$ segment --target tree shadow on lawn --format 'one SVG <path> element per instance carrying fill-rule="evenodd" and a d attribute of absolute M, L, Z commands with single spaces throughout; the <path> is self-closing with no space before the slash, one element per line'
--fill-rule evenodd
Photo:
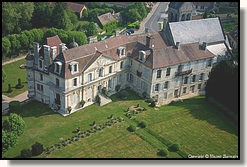
<path fill-rule="evenodd" d="M 189 98 L 191 99 L 186 99 L 182 102 L 177 102 L 174 104 L 173 105 L 175 106 L 182 107 L 189 111 L 190 114 L 197 119 L 207 121 L 209 124 L 214 125 L 218 128 L 222 130 L 226 131 L 237 136 L 238 136 L 238 126 L 228 117 L 223 113 L 209 103 L 207 102 L 205 98 Z"/>
<path fill-rule="evenodd" d="M 22 117 L 38 117 L 42 116 L 58 114 L 60 115 L 61 114 L 57 113 L 49 108 L 48 104 L 44 104 L 38 101 L 35 100 L 30 102 L 26 104 L 25 103 L 22 107 L 21 105 L 21 112 L 17 113 L 18 114 Z M 9 111 L 6 115 L 6 116 L 10 115 L 10 113 Z"/>

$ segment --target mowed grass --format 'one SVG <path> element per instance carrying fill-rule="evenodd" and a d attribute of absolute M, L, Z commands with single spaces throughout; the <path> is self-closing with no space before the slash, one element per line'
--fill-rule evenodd
<path fill-rule="evenodd" d="M 26 71 L 26 69 L 21 69 L 19 65 L 26 64 L 26 60 L 24 59 L 23 59 L 12 63 L 4 65 L 2 67 L 7 75 L 6 81 L 3 83 L 2 84 L 2 94 L 3 94 L 9 97 L 14 97 L 26 91 L 27 91 Z M 18 83 L 18 78 L 22 79 L 21 80 L 21 82 L 24 86 L 24 87 L 20 89 L 16 89 L 15 87 Z M 7 92 L 8 88 L 8 84 L 11 84 L 11 87 L 13 91 L 10 93 Z"/>
<path fill-rule="evenodd" d="M 174 106 L 163 106 L 158 110 L 149 107 L 147 103 L 133 92 L 129 90 L 130 98 L 126 100 L 120 100 L 118 93 L 112 96 L 113 102 L 101 107 L 96 105 L 92 105 L 65 117 L 53 112 L 44 104 L 34 101 L 24 106 L 21 115 L 27 124 L 27 128 L 22 136 L 20 136 L 18 144 L 3 154 L 2 157 L 14 158 L 19 156 L 22 149 L 31 147 L 36 141 L 42 143 L 45 148 L 60 143 L 62 138 L 66 139 L 76 135 L 75 129 L 79 126 L 82 132 L 92 128 L 90 125 L 94 120 L 98 126 L 109 120 L 110 113 L 116 117 L 120 116 L 124 118 L 126 122 L 120 122 L 72 143 L 60 149 L 54 151 L 49 154 L 42 154 L 37 157 L 42 158 L 161 158 L 157 153 L 160 147 L 167 148 L 163 143 L 149 133 L 146 133 L 148 129 L 154 131 L 164 138 L 174 143 L 178 143 L 182 146 L 182 150 L 187 153 L 194 155 L 201 154 L 209 154 L 222 155 L 223 153 L 229 155 L 238 155 L 238 127 L 230 122 L 225 116 L 205 101 L 204 97 L 199 97 L 193 98 L 176 103 Z M 133 105 L 138 105 L 147 108 L 147 111 L 138 114 L 129 119 L 124 116 L 124 110 Z M 146 120 L 148 124 L 147 129 L 139 129 L 135 132 L 129 132 L 127 129 L 130 124 L 141 121 Z M 175 152 L 169 152 L 168 158 L 182 158 Z M 140 135 L 146 137 L 148 141 L 141 139 Z M 2 120 L 6 119 L 5 115 Z"/>

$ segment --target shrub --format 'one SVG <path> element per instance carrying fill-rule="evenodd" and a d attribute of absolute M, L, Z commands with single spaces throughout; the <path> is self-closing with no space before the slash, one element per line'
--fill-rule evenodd
<path fill-rule="evenodd" d="M 154 100 L 151 98 L 149 98 L 145 100 L 145 102 L 150 103 L 152 103 Z"/>
<path fill-rule="evenodd" d="M 99 95 L 96 95 L 95 99 L 96 103 L 100 104 L 101 103 L 101 99 Z"/>
<path fill-rule="evenodd" d="M 156 106 L 155 101 L 152 101 L 150 105 L 150 107 L 155 107 Z"/>
<path fill-rule="evenodd" d="M 107 87 L 103 87 L 102 90 L 102 94 L 103 94 L 108 97 L 110 97 L 109 93 L 106 88 Z"/>
<path fill-rule="evenodd" d="M 166 156 L 170 153 L 169 152 L 167 149 L 163 148 L 162 150 L 161 148 L 159 154 L 162 156 Z"/>
<path fill-rule="evenodd" d="M 2 71 L 2 83 L 6 80 L 7 76 L 7 75 L 4 70 L 3 68 Z"/>
<path fill-rule="evenodd" d="M 83 107 L 85 103 L 85 101 L 83 100 L 81 100 L 80 103 L 81 106 Z"/>
<path fill-rule="evenodd" d="M 5 119 L 2 125 L 3 130 L 5 130 L 7 132 L 11 132 L 17 134 L 19 136 L 23 133 L 26 127 L 26 125 L 23 119 L 18 115 L 14 113 L 11 113 L 6 120 Z"/>
<path fill-rule="evenodd" d="M 147 122 L 146 121 L 142 121 L 139 125 L 142 129 L 143 128 L 147 127 Z"/>
<path fill-rule="evenodd" d="M 17 141 L 18 137 L 16 133 L 12 132 L 7 132 L 2 129 L 2 153 L 3 153 L 9 149 L 17 144 Z"/>
<path fill-rule="evenodd" d="M 131 133 L 132 132 L 136 131 L 136 125 L 131 124 L 128 129 Z"/>
<path fill-rule="evenodd" d="M 15 89 L 20 89 L 24 87 L 24 86 L 25 85 L 21 84 L 21 80 L 22 79 L 18 78 L 18 83 L 15 87 L 17 88 Z"/>
<path fill-rule="evenodd" d="M 21 107 L 20 102 L 16 100 L 17 101 L 11 101 L 9 104 L 9 106 L 10 112 L 17 113 L 19 113 L 21 111 Z"/>
<path fill-rule="evenodd" d="M 36 142 L 36 143 L 32 145 L 32 155 L 35 156 L 40 155 L 44 150 L 43 144 L 42 144 L 38 142 Z"/>
<path fill-rule="evenodd" d="M 179 151 L 181 147 L 180 144 L 176 143 L 172 145 L 169 149 L 173 151 Z"/>
<path fill-rule="evenodd" d="M 32 154 L 31 150 L 29 149 L 23 149 L 22 151 L 21 149 L 21 153 L 20 157 L 23 158 L 31 158 Z"/>
<path fill-rule="evenodd" d="M 71 106 L 68 106 L 67 109 L 69 113 L 71 112 L 72 108 Z"/>
<path fill-rule="evenodd" d="M 116 85 L 115 88 L 116 91 L 118 92 L 119 91 L 121 86 L 120 85 Z"/>
<path fill-rule="evenodd" d="M 128 95 L 129 95 L 127 91 L 126 90 L 122 90 L 124 91 L 120 91 L 122 92 L 120 93 L 122 98 L 125 99 L 127 99 Z"/>

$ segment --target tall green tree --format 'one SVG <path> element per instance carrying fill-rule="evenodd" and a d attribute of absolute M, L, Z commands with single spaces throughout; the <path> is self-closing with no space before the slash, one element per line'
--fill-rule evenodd
<path fill-rule="evenodd" d="M 15 53 L 20 51 L 21 45 L 20 41 L 18 39 L 18 34 L 10 34 L 5 37 L 8 38 L 11 44 L 11 53 Z"/>
<path fill-rule="evenodd" d="M 50 20 L 52 12 L 52 10 L 49 6 L 49 2 L 34 2 L 34 6 L 35 4 L 33 15 L 31 21 L 33 27 L 36 28 L 46 27 L 50 27 Z"/>
<path fill-rule="evenodd" d="M 78 23 L 78 18 L 74 11 L 70 9 L 66 9 L 67 14 L 72 24 L 74 25 Z"/>
<path fill-rule="evenodd" d="M 30 30 L 34 35 L 34 42 L 36 42 L 41 43 L 44 36 L 44 32 L 40 29 L 39 29 L 33 28 L 35 29 Z"/>
<path fill-rule="evenodd" d="M 16 27 L 20 29 L 21 30 L 16 31 L 20 33 L 21 31 L 26 30 L 30 30 L 32 27 L 31 20 L 34 9 L 34 5 L 33 2 L 17 2 L 19 3 L 17 7 L 17 10 L 19 14 L 21 17 L 20 16 L 18 23 L 18 27 Z"/>
<path fill-rule="evenodd" d="M 27 49 L 29 45 L 29 40 L 25 33 L 21 32 L 21 33 L 17 35 L 18 39 L 21 43 L 21 48 L 23 49 Z"/>
<path fill-rule="evenodd" d="M 2 37 L 2 58 L 6 57 L 9 52 L 10 54 L 11 44 L 8 38 L 4 37 L 3 39 Z"/>
<path fill-rule="evenodd" d="M 86 19 L 88 18 L 88 9 L 84 9 L 82 13 L 82 17 Z"/>
<path fill-rule="evenodd" d="M 90 22 L 87 28 L 87 34 L 86 32 L 87 36 L 92 36 L 97 34 L 97 30 L 96 26 L 94 22 Z"/>
<path fill-rule="evenodd" d="M 22 118 L 22 117 L 14 113 L 11 113 L 6 120 L 5 119 L 2 125 L 3 130 L 7 132 L 12 132 L 17 135 L 19 136 L 24 133 L 24 131 L 26 127 L 25 121 Z"/>
<path fill-rule="evenodd" d="M 227 107 L 233 111 L 233 112 L 238 113 L 238 96 L 239 98 L 238 89 L 239 87 L 238 82 L 238 66 L 231 62 L 233 61 L 221 61 L 220 63 L 213 67 L 209 75 L 209 78 L 206 85 L 206 98 L 213 97 Z"/>
<path fill-rule="evenodd" d="M 34 35 L 32 31 L 25 30 L 21 32 L 23 33 L 27 36 L 28 40 L 28 49 L 32 43 L 33 45 L 34 39 Z"/>
<path fill-rule="evenodd" d="M 141 21 L 142 20 L 145 18 L 146 18 L 147 14 L 147 10 L 145 6 L 145 3 L 143 2 L 136 2 L 134 3 L 135 9 L 139 9 L 137 10 L 141 17 Z"/>
<path fill-rule="evenodd" d="M 63 4 L 60 2 L 56 2 L 56 4 L 52 12 L 51 21 L 52 19 L 51 23 L 51 27 L 54 27 L 59 29 L 70 30 L 72 28 L 72 24 L 69 18 L 69 17 L 64 9 Z"/>

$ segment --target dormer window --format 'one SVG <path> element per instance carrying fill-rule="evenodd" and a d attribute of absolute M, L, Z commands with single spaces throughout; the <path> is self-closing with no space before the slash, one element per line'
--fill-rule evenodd
<path fill-rule="evenodd" d="M 125 47 L 119 47 L 118 50 L 118 56 L 121 58 L 125 56 Z"/>
<path fill-rule="evenodd" d="M 70 65 L 71 69 L 70 67 L 71 71 L 72 75 L 73 74 L 78 72 L 79 71 L 78 68 L 78 62 L 71 62 Z"/>
<path fill-rule="evenodd" d="M 61 72 L 62 64 L 61 62 L 57 61 L 58 62 L 54 62 L 55 68 L 54 67 L 54 72 L 59 73 Z"/>
<path fill-rule="evenodd" d="M 139 50 L 139 55 L 138 60 L 142 62 L 145 62 L 146 60 L 146 52 L 142 50 L 140 52 Z"/>

